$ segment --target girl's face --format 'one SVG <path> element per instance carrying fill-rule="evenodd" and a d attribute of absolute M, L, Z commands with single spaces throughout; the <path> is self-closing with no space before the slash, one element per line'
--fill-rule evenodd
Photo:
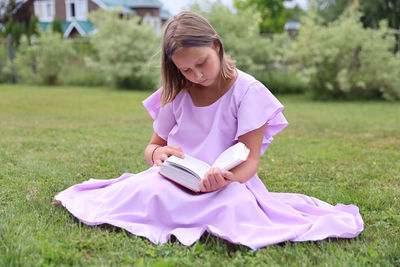
<path fill-rule="evenodd" d="M 219 45 L 214 43 L 214 45 L 209 47 L 208 46 L 196 47 L 184 47 L 175 52 L 172 56 L 172 60 L 177 67 L 187 80 L 193 83 L 206 87 L 213 85 L 218 79 L 220 75 L 220 69 L 221 67 L 219 55 Z"/>

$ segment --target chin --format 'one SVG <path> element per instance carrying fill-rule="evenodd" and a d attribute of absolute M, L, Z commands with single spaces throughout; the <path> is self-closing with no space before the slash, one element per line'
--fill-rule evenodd
<path fill-rule="evenodd" d="M 210 86 L 215 82 L 212 80 L 208 80 L 204 83 L 199 84 L 201 83 L 198 84 L 204 87 Z"/>

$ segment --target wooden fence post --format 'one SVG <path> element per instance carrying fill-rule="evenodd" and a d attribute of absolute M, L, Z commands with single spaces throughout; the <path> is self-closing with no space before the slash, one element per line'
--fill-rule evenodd
<path fill-rule="evenodd" d="M 37 64 L 36 53 L 34 53 L 33 58 L 33 70 L 34 74 L 37 74 Z M 33 48 L 36 44 L 36 37 L 34 36 L 32 36 L 32 43 L 31 41 Z"/>
<path fill-rule="evenodd" d="M 397 36 L 398 44 L 398 48 L 397 52 L 400 53 L 400 27 L 398 31 L 397 29 Z"/>
<path fill-rule="evenodd" d="M 16 82 L 14 71 L 13 56 L 13 40 L 11 35 L 10 33 L 7 37 L 8 45 L 8 55 L 10 62 L 10 82 L 13 84 L 17 83 Z"/>

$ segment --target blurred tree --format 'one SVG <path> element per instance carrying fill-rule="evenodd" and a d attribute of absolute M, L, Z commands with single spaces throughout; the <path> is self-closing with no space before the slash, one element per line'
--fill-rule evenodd
<path fill-rule="evenodd" d="M 7 22 L 3 33 L 4 36 L 8 36 L 10 34 L 14 40 L 18 43 L 22 34 L 24 34 L 26 30 L 25 27 L 25 23 L 19 22 L 14 21 L 11 17 Z"/>
<path fill-rule="evenodd" d="M 60 33 L 61 35 L 63 34 L 62 25 L 61 21 L 59 19 L 55 18 L 51 24 L 51 28 L 54 33 Z"/>
<path fill-rule="evenodd" d="M 379 23 L 382 19 L 386 19 L 388 22 L 390 28 L 400 29 L 400 0 L 361 0 L 360 3 L 360 9 L 364 14 L 361 18 L 361 20 L 366 27 L 377 28 L 379 27 Z"/>
<path fill-rule="evenodd" d="M 310 5 L 313 9 L 317 10 L 317 14 L 322 18 L 325 24 L 336 20 L 352 2 L 348 0 L 311 0 Z"/>
<path fill-rule="evenodd" d="M 62 38 L 59 33 L 55 33 L 49 30 L 47 30 L 42 32 L 35 40 L 35 45 L 31 45 L 25 35 L 22 37 L 20 46 L 16 54 L 15 61 L 15 65 L 18 76 L 22 81 L 31 84 L 45 84 L 52 85 L 57 84 L 60 75 L 68 64 L 70 57 L 74 56 L 75 54 L 71 40 L 65 39 Z"/>
<path fill-rule="evenodd" d="M 345 0 L 311 0 L 310 4 L 312 8 L 316 9 L 318 13 L 325 23 L 326 24 L 335 20 L 351 5 L 360 10 L 363 14 L 360 19 L 364 27 L 368 27 L 377 29 L 381 20 L 387 20 L 389 28 L 393 28 L 398 30 L 396 37 L 397 41 L 397 47 L 395 51 L 400 50 L 400 36 L 399 32 L 400 28 L 400 0 L 351 0 L 353 1 Z"/>
<path fill-rule="evenodd" d="M 35 16 L 31 16 L 30 19 L 28 27 L 27 35 L 28 33 L 28 38 L 34 35 L 39 35 L 39 21 L 37 17 Z"/>
<path fill-rule="evenodd" d="M 0 22 L 6 22 L 10 16 L 12 11 L 13 11 L 16 6 L 17 2 L 16 0 L 0 0 Z"/>
<path fill-rule="evenodd" d="M 296 6 L 291 9 L 288 9 L 288 20 L 293 21 L 300 21 L 302 16 L 306 14 L 306 11 L 302 9 L 299 5 L 294 5 Z"/>
<path fill-rule="evenodd" d="M 384 19 L 388 20 L 389 27 L 399 29 L 400 25 L 400 1 L 398 0 L 326 0 L 311 0 L 310 5 L 315 8 L 320 16 L 324 19 L 325 23 L 328 23 L 337 19 L 350 5 L 354 5 L 359 8 L 364 15 L 361 17 L 364 27 L 378 28 L 380 21 Z"/>
<path fill-rule="evenodd" d="M 239 10 L 251 8 L 259 12 L 262 20 L 260 24 L 260 29 L 261 33 L 275 33 L 284 31 L 284 26 L 288 18 L 292 13 L 288 10 L 287 10 L 283 3 L 293 1 L 277 0 L 234 0 L 234 6 Z"/>

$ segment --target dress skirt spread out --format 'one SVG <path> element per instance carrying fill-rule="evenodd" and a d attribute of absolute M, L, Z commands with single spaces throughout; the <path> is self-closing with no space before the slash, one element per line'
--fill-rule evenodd
<path fill-rule="evenodd" d="M 92 179 L 73 186 L 57 194 L 55 198 L 78 219 L 88 225 L 110 224 L 122 228 L 138 236 L 142 236 L 157 244 L 167 242 L 172 234 L 184 245 L 190 245 L 197 241 L 205 231 L 236 244 L 244 245 L 254 249 L 286 241 L 312 241 L 321 240 L 329 237 L 350 238 L 356 237 L 363 229 L 363 221 L 357 206 L 338 204 L 334 206 L 315 198 L 293 193 L 273 193 L 268 191 L 256 174 L 247 182 L 242 184 L 234 182 L 218 191 L 196 195 L 171 182 L 158 174 L 159 167 L 152 167 L 147 170 L 136 174 L 125 173 L 119 178 L 107 180 Z M 238 77 L 233 86 L 213 104 L 203 107 L 195 106 L 187 90 L 180 93 L 172 102 L 160 108 L 160 89 L 143 102 L 150 115 L 154 120 L 153 127 L 155 132 L 170 145 L 180 146 L 184 152 L 211 164 L 221 152 L 237 142 L 239 136 L 267 124 L 261 151 L 261 156 L 273 140 L 272 136 L 278 133 L 288 125 L 282 113 L 284 107 L 262 84 L 249 75 L 238 70 Z"/>

